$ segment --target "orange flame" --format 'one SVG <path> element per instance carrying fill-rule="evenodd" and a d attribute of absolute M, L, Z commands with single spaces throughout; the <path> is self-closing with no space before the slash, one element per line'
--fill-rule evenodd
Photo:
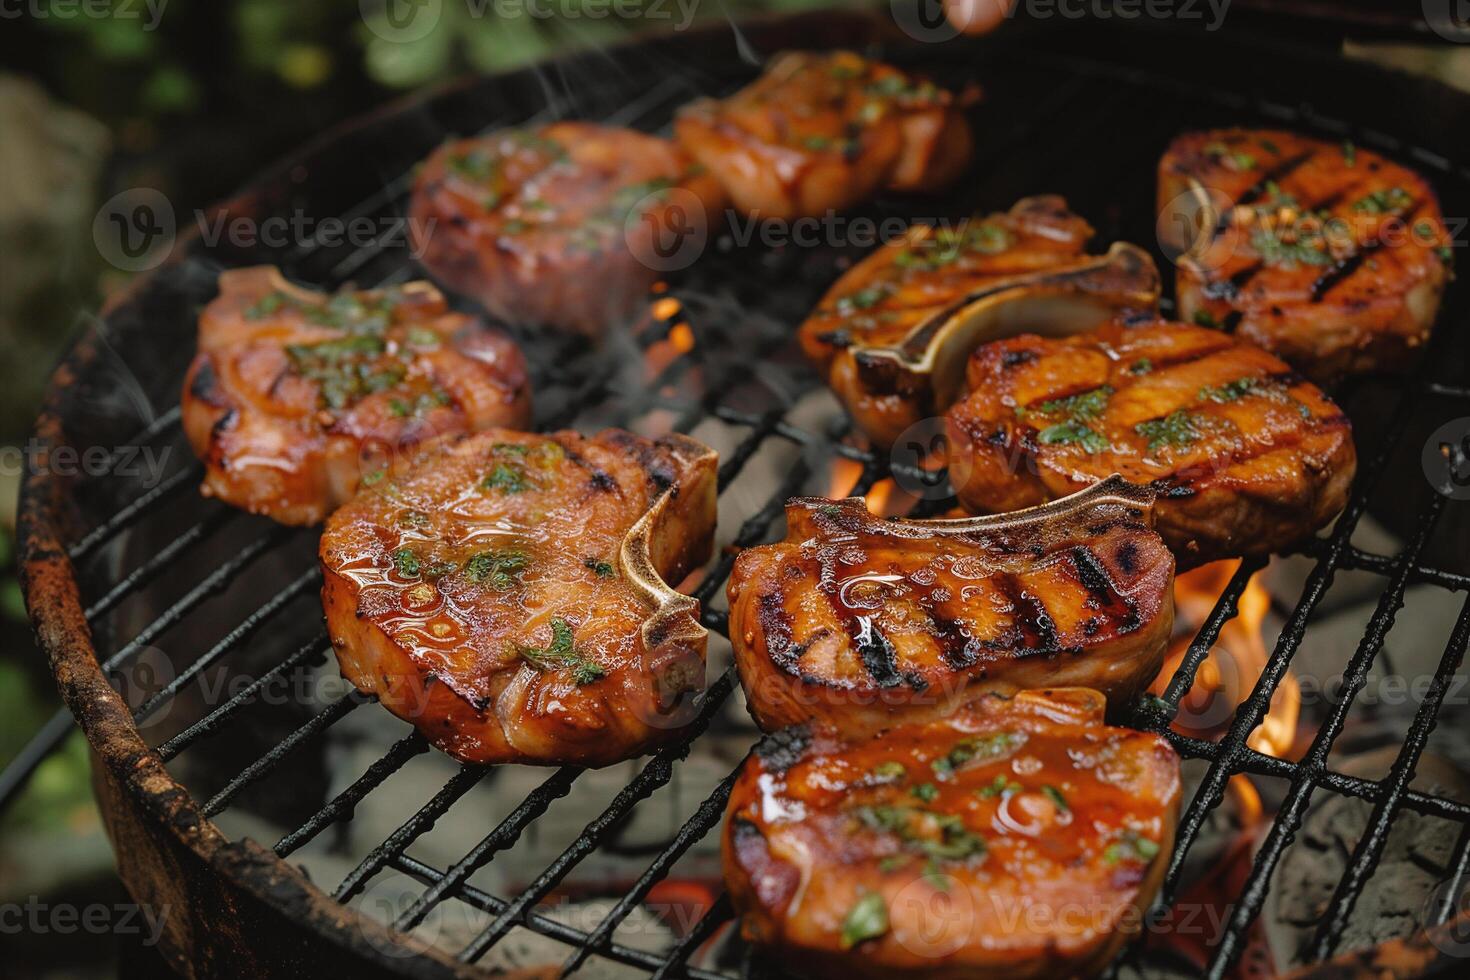
<path fill-rule="evenodd" d="M 1233 709 L 1249 694 L 1269 659 L 1261 628 L 1271 601 L 1258 576 L 1253 576 L 1240 596 L 1237 615 L 1222 627 L 1217 642 L 1197 672 L 1191 689 L 1182 700 L 1178 727 L 1206 737 L 1226 724 Z M 1238 559 L 1212 563 L 1178 575 L 1175 584 L 1176 619 L 1185 632 L 1174 640 L 1164 668 L 1152 689 L 1161 694 L 1199 628 L 1239 566 Z M 1295 737 L 1301 696 L 1295 678 L 1288 674 L 1274 692 L 1269 710 L 1261 725 L 1249 736 L 1248 745 L 1259 751 L 1279 757 L 1290 750 Z"/>

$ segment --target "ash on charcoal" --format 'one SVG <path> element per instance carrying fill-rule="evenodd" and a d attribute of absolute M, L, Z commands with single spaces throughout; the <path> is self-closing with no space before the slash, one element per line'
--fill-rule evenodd
<path fill-rule="evenodd" d="M 1315 932 L 1327 911 L 1334 892 L 1371 817 L 1371 802 L 1327 794 L 1320 790 L 1298 834 L 1279 865 L 1261 918 L 1278 967 L 1282 971 L 1311 962 L 1310 950 Z M 1354 907 L 1338 949 L 1342 953 L 1410 935 L 1419 928 L 1436 886 L 1447 877 L 1459 829 L 1453 822 L 1402 810 L 1394 818 L 1382 857 Z M 1470 799 L 1470 778 L 1442 757 L 1427 755 L 1420 759 L 1412 786 L 1417 790 L 1458 800 Z M 1353 757 L 1339 767 L 1344 774 L 1375 778 L 1390 767 L 1398 748 L 1390 747 Z"/>

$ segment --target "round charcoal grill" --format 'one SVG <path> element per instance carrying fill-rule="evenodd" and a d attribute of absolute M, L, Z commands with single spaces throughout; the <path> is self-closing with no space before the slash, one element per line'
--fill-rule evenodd
<path fill-rule="evenodd" d="M 95 784 L 123 878 L 137 902 L 166 910 L 163 949 L 172 965 L 193 975 L 478 975 L 517 964 L 673 976 L 781 975 L 730 933 L 731 908 L 715 887 L 692 920 L 655 930 L 644 909 L 683 881 L 717 879 L 716 832 L 734 768 L 753 739 L 729 665 L 723 586 L 736 549 L 779 537 L 786 496 L 830 491 L 839 472 L 858 495 L 891 478 L 913 489 L 934 475 L 866 449 L 793 347 L 793 329 L 828 284 L 865 248 L 838 240 L 803 246 L 725 235 L 651 300 L 649 316 L 599 348 L 547 331 L 518 334 L 533 367 L 538 427 L 679 429 L 719 448 L 722 547 L 691 586 L 712 631 L 710 685 L 692 741 L 605 771 L 461 766 L 430 750 L 411 729 L 338 683 L 316 600 L 315 531 L 283 529 L 198 496 L 200 470 L 181 439 L 176 402 L 200 307 L 211 298 L 220 268 L 269 263 L 313 287 L 399 283 L 422 276 L 400 235 L 367 246 L 307 238 L 281 250 L 186 238 L 79 339 L 56 372 L 36 434 L 45 447 L 146 447 L 168 461 L 163 480 L 61 478 L 40 467 L 25 480 L 20 530 L 27 600 L 65 700 L 95 750 Z M 412 165 L 448 135 L 569 116 L 664 131 L 676 107 L 696 95 L 727 93 L 755 76 L 759 57 L 787 47 L 864 47 L 953 87 L 980 84 L 978 161 L 953 195 L 879 200 L 860 214 L 870 218 L 955 218 L 1033 193 L 1059 192 L 1098 228 L 1099 240 L 1154 245 L 1154 166 L 1169 137 L 1186 128 L 1233 124 L 1282 126 L 1383 151 L 1425 172 L 1450 215 L 1470 215 L 1470 99 L 1444 88 L 1273 39 L 1244 13 L 1228 31 L 1119 22 L 1013 24 L 991 39 L 919 45 L 873 20 L 823 14 L 688 34 L 461 84 L 332 133 L 221 209 L 227 216 L 367 219 L 386 229 L 403 212 Z M 1459 878 L 1470 864 L 1470 804 L 1409 786 L 1470 637 L 1470 601 L 1462 609 L 1388 777 L 1374 781 L 1335 771 L 1327 755 L 1411 585 L 1470 592 L 1463 547 L 1448 549 L 1465 506 L 1434 493 L 1419 471 L 1418 452 L 1429 430 L 1468 411 L 1465 288 L 1452 284 L 1430 350 L 1413 374 L 1364 378 L 1337 394 L 1354 410 L 1361 466 L 1350 505 L 1334 527 L 1299 550 L 1313 564 L 1260 679 L 1217 742 L 1170 732 L 1168 722 L 1260 561 L 1244 562 L 1188 650 L 1164 697 L 1129 708 L 1132 725 L 1164 732 L 1205 774 L 1184 811 L 1160 906 L 1168 907 L 1186 884 L 1185 859 L 1236 773 L 1274 780 L 1284 795 L 1210 954 L 1209 976 L 1262 967 L 1250 937 L 1280 861 L 1310 803 L 1335 794 L 1369 801 L 1371 817 L 1320 917 L 1307 959 L 1354 970 L 1417 974 L 1456 968 Z M 1300 762 L 1273 758 L 1246 745 L 1340 569 L 1376 575 L 1383 591 L 1343 669 L 1348 695 L 1330 707 Z M 1354 954 L 1341 940 L 1358 898 L 1372 882 L 1394 816 L 1408 810 L 1450 823 L 1458 834 L 1449 884 L 1424 900 L 1423 929 L 1410 939 Z M 1384 555 L 1355 546 L 1352 533 L 1369 511 L 1402 533 L 1402 550 Z M 10 786 L 71 723 L 61 714 L 5 777 Z M 1151 965 L 1148 950 L 1132 947 L 1115 970 Z M 942 480 L 916 513 L 946 510 Z M 413 885 L 381 907 L 387 881 Z M 596 892 L 601 905 L 559 901 Z M 650 812 L 659 833 L 635 830 Z"/>

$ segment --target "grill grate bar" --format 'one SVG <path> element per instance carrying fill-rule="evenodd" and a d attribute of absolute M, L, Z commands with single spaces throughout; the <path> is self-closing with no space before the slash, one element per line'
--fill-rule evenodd
<path fill-rule="evenodd" d="M 1226 784 L 1251 734 L 1265 715 L 1271 696 L 1290 665 L 1292 657 L 1304 636 L 1309 618 L 1326 594 L 1335 573 L 1338 560 L 1367 505 L 1368 496 L 1409 421 L 1412 406 L 1408 398 L 1401 398 L 1382 438 L 1378 452 L 1360 473 L 1358 487 L 1342 514 L 1338 518 L 1328 546 L 1313 567 L 1291 616 L 1282 628 L 1274 648 L 1249 696 L 1237 708 L 1230 727 L 1219 743 L 1216 756 L 1180 820 L 1174 849 L 1155 907 L 1170 907 L 1184 868 L 1185 859 L 1209 812 L 1221 802 Z"/>
<path fill-rule="evenodd" d="M 160 745 L 156 751 L 165 762 L 170 761 L 200 738 L 215 733 L 224 722 L 237 711 L 253 700 L 257 694 L 270 684 L 299 666 L 323 658 L 330 647 L 324 645 L 326 640 L 325 634 L 320 634 L 301 645 L 298 649 L 264 673 L 245 688 L 202 718 Z M 145 713 L 140 710 L 138 718 Z"/>
<path fill-rule="evenodd" d="M 238 793 L 264 776 L 308 739 L 331 726 L 362 704 L 375 700 L 354 691 L 334 701 L 303 725 L 285 737 L 268 752 L 243 770 L 204 805 L 204 816 L 212 817 L 223 811 Z"/>
<path fill-rule="evenodd" d="M 689 743 L 683 742 L 668 747 L 655 754 L 639 773 L 557 858 L 477 936 L 461 951 L 459 959 L 468 962 L 476 961 L 513 926 L 523 920 L 528 909 L 543 898 L 583 859 L 593 851 L 602 837 L 636 805 L 670 780 L 673 774 L 674 762 L 688 753 Z M 731 692 L 734 683 L 732 667 L 709 687 L 702 700 L 698 715 L 688 728 L 692 740 L 700 734 Z"/>
<path fill-rule="evenodd" d="M 428 744 L 419 733 L 415 731 L 396 742 L 386 754 L 377 760 L 356 780 L 319 810 L 300 827 L 280 839 L 272 848 L 278 857 L 284 858 L 313 839 L 325 828 L 338 820 L 350 819 L 356 804 L 410 760 L 428 750 Z"/>
<path fill-rule="evenodd" d="M 135 711 L 134 721 L 147 717 L 191 682 L 202 672 L 237 647 L 317 582 L 319 576 L 316 570 L 312 569 L 291 582 L 248 616 L 210 649 L 181 672 Z M 319 638 L 310 642 L 318 644 L 323 641 Z"/>
<path fill-rule="evenodd" d="M 422 922 L 425 917 L 447 894 L 456 889 L 498 853 L 515 844 L 525 827 L 546 811 L 554 801 L 566 796 L 583 769 L 575 766 L 565 766 L 558 769 L 530 794 L 494 829 L 394 921 L 393 927 L 401 931 L 407 931 Z"/>
<path fill-rule="evenodd" d="M 683 966 L 691 954 L 723 925 L 734 917 L 734 910 L 727 892 L 723 892 L 695 925 L 674 947 L 651 975 L 650 980 L 665 980 L 676 970 Z"/>
<path fill-rule="evenodd" d="M 585 941 L 586 935 L 582 930 L 532 910 L 521 925 L 541 935 L 557 939 L 569 945 L 575 945 Z M 661 962 L 658 954 L 613 943 L 603 953 L 623 964 L 653 971 Z M 459 898 L 476 909 L 493 915 L 503 912 L 508 902 L 475 886 L 466 884 L 461 887 Z M 404 874 L 412 876 L 428 884 L 433 884 L 443 873 L 406 853 L 392 860 L 392 867 Z M 687 970 L 687 976 L 693 980 L 730 980 L 724 974 L 695 968 Z"/>
<path fill-rule="evenodd" d="M 654 859 L 635 884 L 624 894 L 583 943 L 571 953 L 561 967 L 561 976 L 569 976 L 591 955 L 603 947 L 619 925 L 647 895 L 655 885 L 666 877 L 674 864 L 688 849 L 704 837 L 720 819 L 739 770 L 739 766 L 717 785 L 680 829 L 673 839 Z"/>
<path fill-rule="evenodd" d="M 219 566 L 138 633 L 131 641 L 102 663 L 104 671 L 110 673 L 131 659 L 205 600 L 224 590 L 235 577 L 257 558 L 284 542 L 290 533 L 285 528 L 276 528 L 247 544 L 231 559 Z"/>
<path fill-rule="evenodd" d="M 1402 807 L 1416 812 L 1465 824 L 1470 824 L 1470 803 L 1409 789 L 1403 796 Z M 1382 794 L 1381 782 L 1340 773 L 1330 769 L 1323 769 L 1317 776 L 1318 786 L 1340 796 L 1376 801 Z M 1297 771 L 1297 763 L 1248 748 L 1240 756 L 1236 764 L 1240 773 L 1290 781 Z M 1182 757 L 1212 761 L 1219 757 L 1219 744 L 1167 729 L 1160 733 L 1168 739 Z"/>
<path fill-rule="evenodd" d="M 1447 643 L 1429 689 L 1420 704 L 1403 745 L 1384 784 L 1384 790 L 1350 859 L 1347 872 L 1339 882 L 1314 939 L 1313 959 L 1327 959 L 1335 950 L 1362 890 L 1377 864 L 1387 840 L 1389 829 L 1436 723 L 1438 713 L 1470 640 L 1470 598 L 1466 599 Z"/>
<path fill-rule="evenodd" d="M 1401 569 L 1388 588 L 1384 590 L 1360 642 L 1344 673 L 1343 695 L 1334 702 L 1327 720 L 1320 726 L 1306 755 L 1298 762 L 1288 795 L 1281 805 L 1252 864 L 1251 875 L 1216 946 L 1208 975 L 1222 978 L 1243 952 L 1242 940 L 1264 901 L 1272 874 L 1301 821 L 1316 787 L 1315 774 L 1321 770 L 1359 690 L 1365 685 L 1367 674 L 1401 606 L 1410 570 L 1423 549 L 1441 513 L 1446 498 L 1436 494 L 1422 514 L 1413 542 L 1403 553 Z M 1284 661 L 1278 673 L 1285 673 Z"/>
<path fill-rule="evenodd" d="M 93 621 L 112 609 L 133 592 L 146 585 L 172 564 L 184 552 L 213 534 L 235 514 L 231 510 L 220 508 L 167 544 L 150 558 L 125 576 L 95 603 L 84 611 L 84 615 L 89 621 Z"/>
<path fill-rule="evenodd" d="M 93 529 L 68 548 L 68 556 L 75 562 L 86 557 L 121 531 L 142 517 L 182 487 L 200 478 L 203 472 L 202 468 L 196 463 L 167 477 L 158 484 L 118 510 L 114 515 Z"/>
<path fill-rule="evenodd" d="M 402 855 L 405 849 L 430 829 L 445 812 L 482 780 L 489 771 L 487 767 L 464 764 L 444 785 L 428 803 L 417 811 L 402 824 L 381 844 L 372 850 L 354 870 L 345 877 L 332 895 L 339 901 L 345 902 L 357 894 L 371 877 L 386 864 Z"/>
<path fill-rule="evenodd" d="M 1190 644 L 1162 698 L 1171 716 L 1178 708 L 1180 701 L 1193 685 L 1197 671 L 1217 639 L 1224 625 L 1238 614 L 1238 602 L 1253 576 L 1267 563 L 1265 558 L 1244 559 L 1221 594 L 1211 612 Z"/>
<path fill-rule="evenodd" d="M 1467 877 L 1470 873 L 1470 823 L 1462 828 L 1454 850 L 1455 855 L 1449 877 L 1439 886 L 1438 893 L 1435 897 L 1434 910 L 1426 922 L 1426 926 L 1436 926 L 1444 924 L 1456 910 L 1457 899 Z"/>

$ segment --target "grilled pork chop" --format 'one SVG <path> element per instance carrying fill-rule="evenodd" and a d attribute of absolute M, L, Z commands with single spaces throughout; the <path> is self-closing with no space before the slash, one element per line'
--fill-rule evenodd
<path fill-rule="evenodd" d="M 1034 332 L 1074 333 L 1097 325 L 1121 308 L 1154 310 L 1159 296 L 1159 276 L 1149 255 L 1134 246 L 1116 243 L 1106 256 L 1090 256 L 1084 249 L 1094 230 L 1056 195 L 1022 199 L 1007 212 L 969 220 L 955 227 L 913 226 L 901 240 L 886 244 L 840 277 L 799 330 L 800 342 L 859 426 L 879 448 L 893 445 L 906 428 L 941 411 L 959 397 L 966 359 L 977 344 L 1023 327 Z"/>
<path fill-rule="evenodd" d="M 449 142 L 430 155 L 417 176 L 409 209 L 410 227 L 423 264 L 443 283 L 480 301 L 492 314 L 512 322 L 551 325 L 594 335 L 628 317 L 645 299 L 657 275 L 658 258 L 682 246 L 687 235 L 703 234 L 709 215 L 722 206 L 723 192 L 670 141 L 627 129 L 580 122 L 561 122 L 534 129 L 505 130 L 482 137 Z"/>
<path fill-rule="evenodd" d="M 1174 836 L 1180 792 L 1179 758 L 1161 736 L 1101 725 L 1105 701 L 1097 691 L 1072 689 L 1021 692 L 1011 700 L 988 694 L 945 719 L 895 728 L 875 738 L 851 743 L 826 730 L 791 729 L 766 738 L 745 762 L 728 801 L 722 845 L 725 880 L 746 936 L 775 950 L 799 975 L 845 978 L 1081 977 L 1100 969 L 1138 926 L 1161 882 Z"/>
<path fill-rule="evenodd" d="M 756 217 L 782 219 L 819 215 L 858 204 L 882 187 L 897 191 L 939 191 L 956 179 L 968 163 L 972 149 L 971 131 L 955 95 L 892 67 L 849 52 L 812 53 L 790 52 L 775 57 L 758 80 L 725 100 L 701 99 L 679 110 L 674 131 L 681 145 L 720 181 L 738 208 Z"/>
<path fill-rule="evenodd" d="M 1332 401 L 1271 354 L 1212 329 L 1158 320 L 1119 320 L 1086 334 L 1058 340 L 1026 335 L 988 344 L 974 353 L 968 372 L 969 395 L 949 410 L 947 422 L 951 480 L 962 504 L 972 512 L 995 512 L 1030 506 L 1077 490 L 1113 474 L 1157 490 L 1157 528 L 1184 568 L 1224 557 L 1275 552 L 1329 522 L 1345 505 L 1357 462 L 1348 419 Z"/>
<path fill-rule="evenodd" d="M 798 498 L 787 504 L 787 540 L 741 552 L 728 585 L 731 640 L 750 712 L 765 731 L 814 719 L 850 735 L 943 715 L 980 692 L 1057 685 L 1084 685 L 1101 689 L 1109 698 L 1126 699 L 1149 684 L 1161 665 L 1172 624 L 1173 558 L 1150 526 L 1152 501 L 1148 493 L 1117 480 L 1035 510 L 993 518 L 950 520 L 883 520 L 870 515 L 861 499 Z"/>
<path fill-rule="evenodd" d="M 1348 373 L 1400 366 L 1428 336 L 1448 277 L 1451 239 L 1444 226 L 1435 192 L 1419 174 L 1350 143 L 1331 144 L 1286 132 L 1235 129 L 1185 134 L 1173 142 L 1158 165 L 1161 226 L 1173 246 L 1187 250 L 1179 262 L 1178 299 L 1182 317 L 1233 331 L 1283 358 L 1308 376 L 1322 383 Z"/>
<path fill-rule="evenodd" d="M 703 689 L 706 634 L 698 622 L 698 603 L 668 588 L 709 556 L 715 519 L 715 452 L 680 435 L 651 440 L 614 429 L 588 439 L 570 431 L 539 435 L 495 430 L 441 440 L 408 471 L 366 490 L 330 518 L 320 545 L 326 620 L 344 677 L 417 727 L 433 745 L 467 762 L 604 765 L 633 756 L 673 736 L 692 718 L 692 695 Z"/>
<path fill-rule="evenodd" d="M 330 296 L 291 285 L 271 266 L 222 272 L 219 296 L 201 313 L 198 336 L 199 351 L 188 371 L 182 394 L 183 428 L 207 472 L 201 492 L 286 524 L 315 524 L 352 495 L 361 483 L 379 479 L 433 436 L 497 426 L 523 427 L 530 419 L 530 392 L 523 355 L 508 337 L 450 309 L 439 291 L 424 281 L 374 292 L 345 290 Z"/>

